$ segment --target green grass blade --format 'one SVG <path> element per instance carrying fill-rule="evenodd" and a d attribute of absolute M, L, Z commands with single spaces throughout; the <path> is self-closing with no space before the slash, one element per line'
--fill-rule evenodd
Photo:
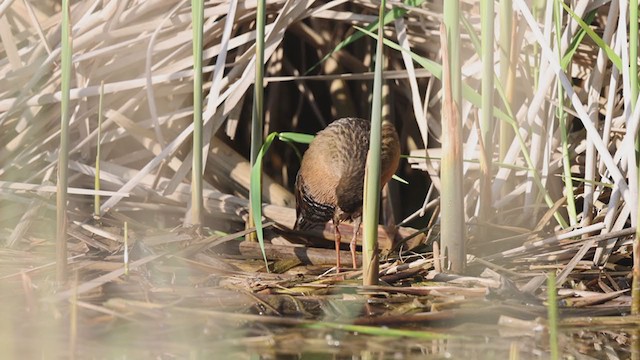
<path fill-rule="evenodd" d="M 278 134 L 278 139 L 284 142 L 292 148 L 296 155 L 299 161 L 302 161 L 302 154 L 298 148 L 294 143 L 309 144 L 313 140 L 315 136 L 306 134 L 289 132 L 283 132 Z"/>
<path fill-rule="evenodd" d="M 364 34 L 358 32 L 349 36 L 338 44 L 332 51 L 324 56 L 324 57 L 305 72 L 305 76 L 323 63 L 336 52 L 341 50 L 364 36 Z M 405 15 L 409 10 L 399 8 L 395 8 L 390 12 L 388 12 L 381 17 L 384 25 L 391 23 L 396 19 Z M 405 0 L 403 3 L 407 6 L 414 7 L 419 7 L 426 0 Z M 379 20 L 377 20 L 365 28 L 370 31 L 378 28 Z"/>
<path fill-rule="evenodd" d="M 593 185 L 595 187 L 602 187 L 610 189 L 614 189 L 614 184 L 611 183 L 598 181 L 590 180 L 584 179 L 586 178 L 571 176 L 572 181 L 576 181 Z"/>
<path fill-rule="evenodd" d="M 256 229 L 255 233 L 260 246 L 267 269 L 268 265 L 264 245 L 264 237 L 262 223 L 261 185 L 262 169 L 262 161 L 265 155 L 272 143 L 276 138 L 287 143 L 299 143 L 308 144 L 314 139 L 313 135 L 291 132 L 281 132 L 283 133 L 272 132 L 265 140 L 257 155 L 254 163 L 251 168 L 250 191 L 250 211 L 251 221 L 254 225 Z M 294 146 L 294 150 L 299 154 L 298 150 Z"/>
<path fill-rule="evenodd" d="M 585 36 L 587 35 L 585 29 L 580 28 L 568 48 L 561 61 L 561 66 L 563 69 L 567 69 L 567 67 L 570 63 L 574 55 Z M 595 10 L 586 15 L 585 22 L 589 26 L 593 21 L 597 13 Z"/>
<path fill-rule="evenodd" d="M 257 0 L 256 23 L 256 51 L 254 91 L 252 113 L 251 134 L 250 163 L 252 168 L 260 162 L 257 160 L 258 154 L 261 150 L 263 145 L 264 94 L 264 62 L 265 40 L 266 4 L 265 0 Z M 252 178 L 250 193 L 251 198 L 257 197 L 260 199 L 257 203 L 261 203 L 261 176 L 258 178 Z M 259 225 L 254 223 L 254 219 L 257 215 L 252 213 L 254 207 L 251 207 L 249 217 L 247 223 L 247 228 Z M 254 233 L 249 233 L 245 239 L 255 241 L 255 237 Z"/>
<path fill-rule="evenodd" d="M 304 144 L 309 144 L 316 137 L 313 135 L 300 133 L 288 132 L 281 132 L 278 136 L 279 140 L 283 141 L 287 141 Z"/>
<path fill-rule="evenodd" d="M 484 50 L 482 46 L 482 42 L 481 40 L 476 33 L 476 31 L 471 24 L 467 18 L 463 16 L 460 19 L 467 33 L 470 37 L 471 42 L 473 46 L 476 50 L 482 49 L 483 50 L 482 54 L 484 54 Z M 484 20 L 484 16 L 481 16 L 481 19 Z M 484 35 L 484 30 L 483 33 Z"/>
<path fill-rule="evenodd" d="M 406 185 L 410 184 L 409 183 L 409 182 L 399 176 L 394 174 L 391 178 L 397 181 Z"/>
<path fill-rule="evenodd" d="M 265 266 L 268 272 L 269 271 L 264 244 L 264 237 L 262 223 L 261 183 L 262 171 L 262 161 L 272 142 L 278 135 L 277 131 L 270 134 L 265 140 L 257 155 L 255 162 L 251 168 L 250 191 L 250 216 L 252 216 L 252 221 L 255 226 L 255 233 L 265 262 Z"/>
<path fill-rule="evenodd" d="M 603 41 L 601 37 L 597 35 L 589 25 L 580 17 L 571 10 L 571 8 L 562 1 L 558 0 L 554 0 L 560 3 L 564 8 L 586 33 L 598 46 L 598 47 L 603 49 L 609 59 L 614 65 L 618 70 L 622 71 L 622 65 L 621 58 Z"/>

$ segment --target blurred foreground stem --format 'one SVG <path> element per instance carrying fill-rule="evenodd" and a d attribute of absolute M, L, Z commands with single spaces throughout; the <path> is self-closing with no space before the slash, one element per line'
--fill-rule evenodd
<path fill-rule="evenodd" d="M 69 0 L 62 0 L 61 48 L 61 69 L 62 73 L 61 84 L 61 128 L 57 178 L 56 219 L 57 228 L 56 237 L 56 280 L 60 283 L 65 282 L 67 277 L 67 203 L 69 140 L 70 102 L 71 59 L 72 53 L 71 28 L 70 23 L 69 4 Z"/>
<path fill-rule="evenodd" d="M 465 241 L 465 218 L 463 205 L 462 142 L 462 129 L 460 117 L 461 93 L 460 50 L 459 1 L 444 1 L 444 23 L 440 30 L 441 38 L 443 70 L 442 74 L 443 84 L 443 129 L 442 144 L 443 154 L 441 168 L 442 191 L 441 196 L 441 233 L 442 253 L 446 255 L 441 260 L 442 268 L 457 273 L 463 273 L 466 264 Z"/>

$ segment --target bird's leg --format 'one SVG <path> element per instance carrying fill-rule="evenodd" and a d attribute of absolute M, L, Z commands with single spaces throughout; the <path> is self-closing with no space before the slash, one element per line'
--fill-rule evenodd
<path fill-rule="evenodd" d="M 339 220 L 335 218 L 333 219 L 334 231 L 334 235 L 336 254 L 336 273 L 340 272 L 341 263 L 340 256 L 340 252 L 341 236 L 339 228 Z"/>
<path fill-rule="evenodd" d="M 353 227 L 353 236 L 350 243 L 350 248 L 352 259 L 352 263 L 353 269 L 357 269 L 356 254 L 356 242 L 362 221 L 362 218 L 363 217 L 359 216 L 354 219 Z"/>

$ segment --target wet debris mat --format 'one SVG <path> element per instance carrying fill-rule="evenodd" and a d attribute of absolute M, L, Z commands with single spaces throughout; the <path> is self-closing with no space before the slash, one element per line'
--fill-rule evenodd
<path fill-rule="evenodd" d="M 345 356 L 371 354 L 384 357 L 409 358 L 422 356 L 488 358 L 492 357 L 547 358 L 548 354 L 546 274 L 550 271 L 558 272 L 561 352 L 579 358 L 599 358 L 605 353 L 621 359 L 629 357 L 634 332 L 640 319 L 629 315 L 631 262 L 629 249 L 633 228 L 604 236 L 581 237 L 582 230 L 547 236 L 532 235 L 532 241 L 497 253 L 468 257 L 468 276 L 440 273 L 431 249 L 423 245 L 401 254 L 391 253 L 381 265 L 379 286 L 362 287 L 361 271 L 347 269 L 335 274 L 332 242 L 324 241 L 325 248 L 267 244 L 270 272 L 266 271 L 256 244 L 242 240 L 245 232 L 199 236 L 187 230 L 133 232 L 128 265 L 124 267 L 124 248 L 113 241 L 123 236 L 117 229 L 99 225 L 74 227 L 75 241 L 70 242 L 70 284 L 59 289 L 53 281 L 52 246 L 32 241 L 29 251 L 5 249 L 0 253 L 2 299 L 6 310 L 1 315 L 3 327 L 16 341 L 2 345 L 16 354 L 91 357 L 95 355 L 169 358 L 225 354 L 225 359 L 260 354 L 265 358 L 312 355 Z M 586 252 L 594 252 L 598 243 L 613 238 L 619 239 L 604 267 L 598 268 L 585 261 L 571 261 L 585 244 L 593 244 Z M 284 241 L 281 233 L 273 231 L 274 242 Z"/>

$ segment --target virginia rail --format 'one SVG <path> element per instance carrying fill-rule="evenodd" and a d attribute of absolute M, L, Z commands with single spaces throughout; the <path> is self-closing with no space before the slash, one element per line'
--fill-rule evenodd
<path fill-rule="evenodd" d="M 350 117 L 336 120 L 319 132 L 305 153 L 296 180 L 295 190 L 297 219 L 294 228 L 296 230 L 306 230 L 333 220 L 338 273 L 340 269 L 340 247 L 341 235 L 338 227 L 340 222 L 347 220 L 354 220 L 354 233 L 350 243 L 353 267 L 356 268 L 356 240 L 362 220 L 363 192 L 366 159 L 369 147 L 370 133 L 370 122 L 363 119 Z M 394 126 L 385 120 L 382 125 L 381 176 L 381 188 L 389 181 L 395 172 L 399 163 L 400 149 L 398 136 Z"/>

